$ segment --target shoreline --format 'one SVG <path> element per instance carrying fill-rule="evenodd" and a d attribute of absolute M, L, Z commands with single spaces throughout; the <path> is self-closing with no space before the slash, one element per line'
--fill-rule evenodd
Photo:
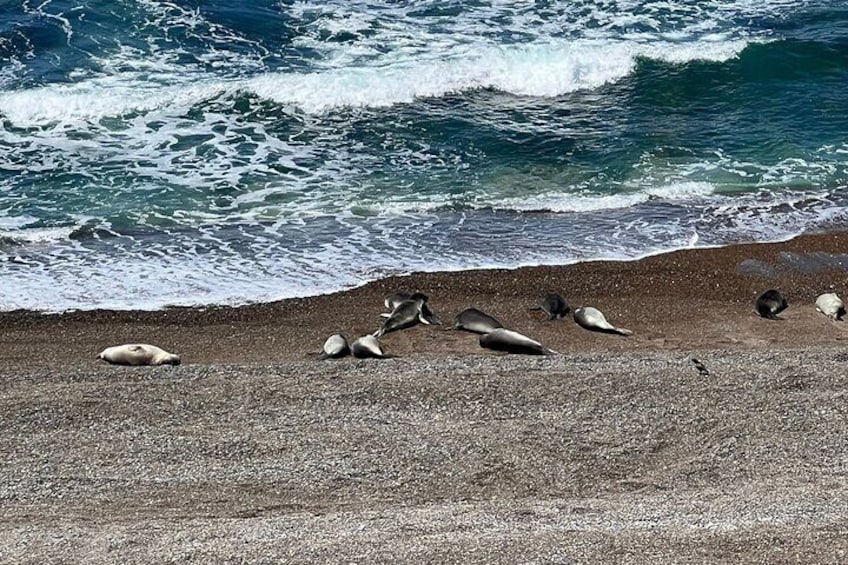
<path fill-rule="evenodd" d="M 848 285 L 848 232 L 807 236 L 788 242 L 677 252 L 628 263 L 592 263 L 480 273 L 468 271 L 388 279 L 336 294 L 245 307 L 136 312 L 88 312 L 48 315 L 21 312 L 0 314 L 0 446 L 6 458 L 0 463 L 0 561 L 38 563 L 66 560 L 93 563 L 137 562 L 452 563 L 581 562 L 713 562 L 836 563 L 848 556 L 848 498 L 846 377 L 848 322 L 832 322 L 814 310 L 815 294 L 831 284 L 841 294 Z M 393 360 L 318 360 L 315 356 L 328 334 L 341 330 L 350 336 L 375 330 L 386 294 L 409 286 L 428 292 L 432 309 L 448 324 L 459 310 L 473 305 L 563 354 L 543 357 L 500 354 L 481 349 L 475 334 L 426 325 L 388 334 L 381 341 Z M 560 290 L 573 306 L 595 304 L 616 324 L 634 330 L 632 337 L 587 332 L 570 320 L 550 321 L 528 309 L 548 290 Z M 184 357 L 178 367 L 115 367 L 94 359 L 102 347 L 132 341 L 152 342 Z M 754 298 L 773 285 L 791 302 L 781 321 L 763 320 L 754 313 Z M 695 356 L 710 371 L 705 377 L 692 362 Z"/>
<path fill-rule="evenodd" d="M 729 243 L 721 245 L 690 246 L 666 249 L 626 258 L 605 257 L 578 259 L 568 262 L 539 263 L 511 266 L 503 266 L 467 267 L 443 270 L 439 269 L 428 271 L 412 271 L 399 274 L 389 274 L 353 285 L 315 294 L 277 298 L 214 303 L 180 304 L 166 304 L 153 308 L 112 308 L 108 307 L 86 308 L 70 308 L 63 310 L 38 310 L 27 308 L 17 308 L 0 310 L 0 314 L 29 313 L 37 315 L 56 316 L 79 313 L 96 312 L 118 313 L 123 312 L 158 312 L 183 309 L 192 310 L 223 309 L 234 309 L 267 305 L 272 305 L 286 301 L 324 297 L 348 292 L 389 279 L 401 281 L 406 278 L 439 275 L 448 275 L 452 273 L 479 273 L 516 271 L 526 269 L 571 267 L 575 265 L 597 263 L 627 263 L 636 262 L 653 257 L 681 252 L 711 250 L 737 246 L 756 245 L 774 245 L 813 235 L 823 235 L 848 231 L 848 228 L 798 234 L 779 239 L 767 241 L 748 241 Z"/>
<path fill-rule="evenodd" d="M 184 363 L 260 363 L 304 359 L 319 350 L 326 336 L 339 331 L 351 339 L 378 328 L 385 295 L 401 290 L 419 290 L 429 295 L 431 307 L 445 324 L 437 327 L 417 327 L 383 336 L 386 352 L 401 356 L 467 355 L 484 352 L 470 333 L 449 331 L 457 312 L 474 306 L 500 319 L 504 325 L 525 334 L 560 352 L 745 348 L 840 344 L 848 332 L 848 324 L 832 323 L 814 311 L 815 296 L 831 289 L 848 299 L 848 231 L 839 231 L 801 236 L 778 243 L 752 243 L 674 251 L 631 261 L 588 261 L 566 265 L 422 273 L 384 278 L 343 292 L 240 306 L 178 307 L 152 311 L 96 310 L 49 314 L 22 310 L 0 313 L 0 367 L 53 366 L 88 366 L 100 350 L 117 343 L 149 342 L 181 355 Z M 572 308 L 587 304 L 601 309 L 612 323 L 636 332 L 630 339 L 581 331 L 570 319 L 547 323 L 543 314 L 528 311 L 550 290 L 562 294 Z M 767 288 L 778 288 L 791 304 L 780 322 L 771 323 L 754 315 L 753 302 Z M 32 344 L 38 344 L 39 357 L 32 356 Z"/>

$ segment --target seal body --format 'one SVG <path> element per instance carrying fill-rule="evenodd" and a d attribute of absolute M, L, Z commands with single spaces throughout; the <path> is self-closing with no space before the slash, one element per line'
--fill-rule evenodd
<path fill-rule="evenodd" d="M 531 310 L 542 310 L 548 315 L 548 319 L 551 320 L 565 318 L 570 311 L 570 307 L 562 296 L 557 293 L 549 293 L 543 300 L 541 305 L 536 307 L 531 308 Z"/>
<path fill-rule="evenodd" d="M 337 358 L 343 357 L 351 353 L 346 338 L 340 334 L 334 334 L 327 338 L 322 348 L 322 352 L 319 359 Z"/>
<path fill-rule="evenodd" d="M 552 355 L 554 352 L 546 348 L 539 342 L 512 330 L 501 328 L 497 328 L 488 333 L 481 335 L 479 342 L 482 347 L 489 349 L 511 353 L 534 355 Z"/>
<path fill-rule="evenodd" d="M 609 323 L 602 312 L 595 308 L 590 306 L 577 308 L 572 315 L 576 323 L 587 330 L 607 333 L 611 333 L 628 336 L 633 334 L 632 330 L 616 327 Z"/>
<path fill-rule="evenodd" d="M 826 293 L 819 295 L 816 301 L 816 310 L 827 316 L 834 321 L 841 321 L 843 316 L 846 314 L 846 310 L 842 301 L 835 293 Z"/>
<path fill-rule="evenodd" d="M 780 319 L 776 316 L 788 307 L 788 303 L 780 293 L 780 292 L 774 289 L 769 289 L 758 297 L 755 304 L 755 309 L 760 316 L 767 319 Z"/>
<path fill-rule="evenodd" d="M 485 334 L 499 328 L 503 328 L 503 325 L 495 318 L 475 308 L 468 308 L 457 314 L 455 328 L 481 334 Z"/>
<path fill-rule="evenodd" d="M 413 295 L 410 293 L 402 291 L 391 294 L 384 299 L 384 306 L 391 311 L 392 311 L 403 302 L 410 299 Z"/>
<path fill-rule="evenodd" d="M 371 335 L 365 335 L 355 340 L 350 347 L 353 356 L 357 358 L 384 358 L 386 357 L 379 342 L 375 336 Z"/>
<path fill-rule="evenodd" d="M 98 358 L 106 361 L 112 364 L 137 366 L 150 365 L 178 365 L 182 362 L 179 356 L 168 352 L 156 346 L 147 344 L 126 344 L 106 348 L 99 354 Z"/>
<path fill-rule="evenodd" d="M 374 333 L 374 337 L 380 337 L 384 334 L 408 328 L 416 325 L 420 323 L 428 324 L 432 323 L 424 316 L 424 308 L 426 304 L 427 296 L 417 293 L 410 298 L 397 305 L 383 324 L 381 328 Z"/>
<path fill-rule="evenodd" d="M 439 318 L 433 313 L 428 304 L 429 296 L 419 292 L 411 294 L 407 292 L 400 291 L 387 296 L 384 301 L 385 306 L 391 311 L 380 315 L 385 318 L 391 318 L 395 311 L 405 303 L 411 300 L 416 301 L 421 300 L 422 303 L 420 307 L 421 312 L 420 321 L 425 324 L 441 324 Z"/>

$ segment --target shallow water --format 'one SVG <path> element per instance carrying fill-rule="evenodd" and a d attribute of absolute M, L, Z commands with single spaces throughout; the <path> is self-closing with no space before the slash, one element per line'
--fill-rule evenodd
<path fill-rule="evenodd" d="M 170 304 L 240 303 L 330 292 L 390 274 L 414 271 L 562 263 L 598 258 L 630 258 L 682 247 L 784 239 L 804 231 L 845 225 L 848 177 L 848 10 L 842 2 L 725 1 L 671 3 L 642 1 L 510 3 L 444 2 L 160 2 L 28 2 L 0 9 L 0 255 L 0 309 L 157 308 Z"/>

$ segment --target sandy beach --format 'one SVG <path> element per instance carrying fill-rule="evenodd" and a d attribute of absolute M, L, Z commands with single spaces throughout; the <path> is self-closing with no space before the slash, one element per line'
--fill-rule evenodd
<path fill-rule="evenodd" d="M 566 266 L 419 274 L 382 280 L 346 292 L 259 305 L 140 312 L 0 313 L 0 445 L 5 456 L 0 464 L 0 562 L 572 563 L 689 562 L 845 563 L 848 559 L 848 412 L 845 371 L 848 322 L 832 322 L 814 310 L 815 296 L 829 290 L 848 298 L 848 233 L 806 235 L 787 242 L 680 251 L 631 262 L 590 262 Z M 445 324 L 388 334 L 382 344 L 395 359 L 319 361 L 313 356 L 332 332 L 354 337 L 377 329 L 384 295 L 397 290 L 422 290 Z M 473 305 L 563 354 L 550 357 L 506 356 L 481 349 L 475 335 L 450 329 L 455 314 Z M 548 291 L 559 291 L 572 306 L 598 306 L 614 324 L 634 330 L 631 338 L 584 331 L 570 320 L 552 321 L 529 309 Z M 152 342 L 183 357 L 180 367 L 111 367 L 95 359 L 103 347 L 126 342 Z M 780 321 L 763 320 L 754 313 L 755 297 L 767 288 L 778 288 L 791 304 Z M 705 378 L 693 367 L 695 356 L 711 371 Z"/>

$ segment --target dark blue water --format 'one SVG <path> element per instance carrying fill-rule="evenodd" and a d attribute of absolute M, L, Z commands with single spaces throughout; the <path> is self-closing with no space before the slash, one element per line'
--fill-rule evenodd
<path fill-rule="evenodd" d="M 157 308 L 170 304 L 238 303 L 328 292 L 390 274 L 413 271 L 561 263 L 600 258 L 629 258 L 684 247 L 785 239 L 810 230 L 845 226 L 848 221 L 848 10 L 844 2 L 779 1 L 486 3 L 482 2 L 261 2 L 55 1 L 0 3 L 0 259 L 0 309 Z"/>

